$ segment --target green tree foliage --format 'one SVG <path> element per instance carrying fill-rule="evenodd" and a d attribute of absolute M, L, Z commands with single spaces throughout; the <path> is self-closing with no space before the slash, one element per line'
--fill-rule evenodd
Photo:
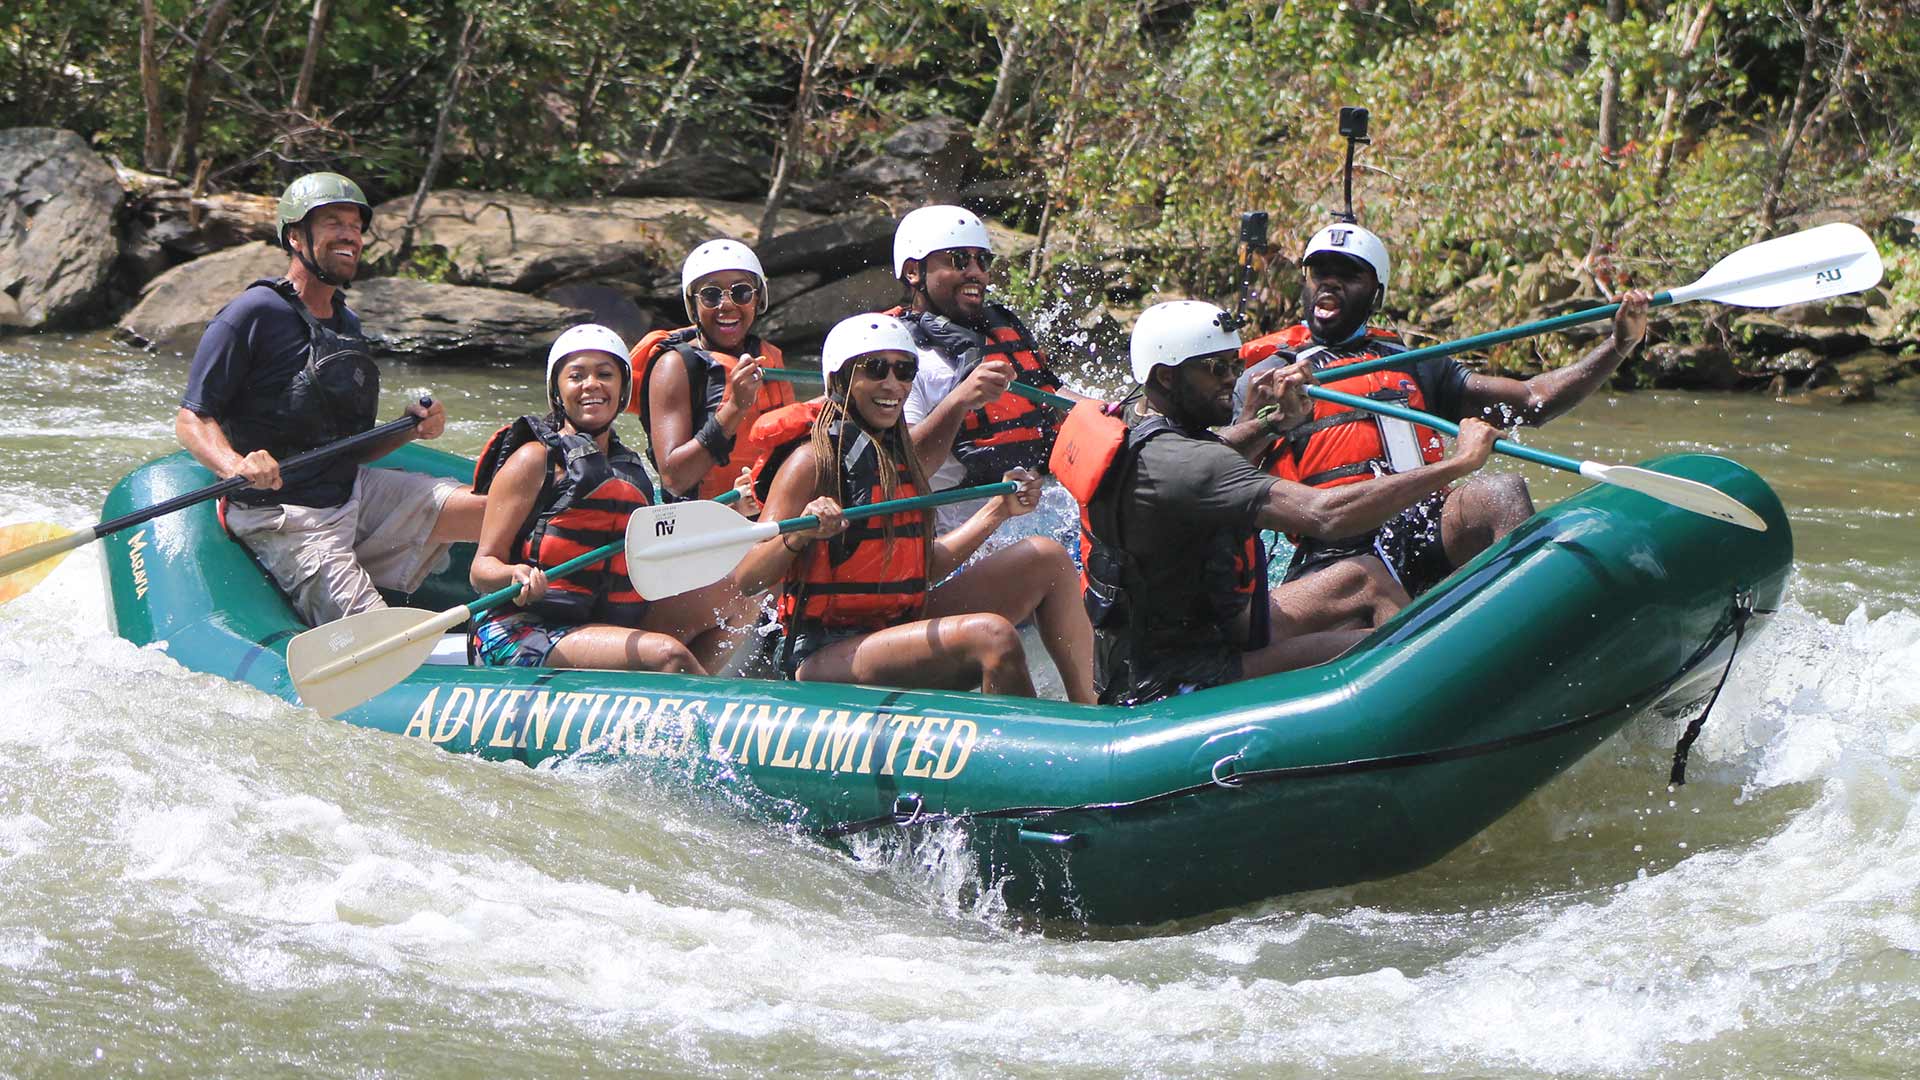
<path fill-rule="evenodd" d="M 859 158 L 902 121 L 941 112 L 977 123 L 992 166 L 1033 194 L 1009 213 L 1045 240 L 1029 271 L 1080 267 L 1086 280 L 1130 293 L 1230 294 L 1237 282 L 1232 241 L 1235 214 L 1255 206 L 1272 210 L 1276 248 L 1260 313 L 1271 322 L 1291 314 L 1291 252 L 1339 206 L 1343 146 L 1333 130 L 1338 105 L 1371 107 L 1374 144 L 1361 152 L 1355 199 L 1363 222 L 1389 238 L 1397 260 L 1391 305 L 1409 324 L 1463 333 L 1506 321 L 1575 286 L 1592 295 L 1686 279 L 1738 244 L 1825 212 L 1874 223 L 1919 203 L 1920 9 L 1912 0 L 1446 0 L 973 0 L 649 0 L 423 0 L 415 5 L 333 0 L 308 109 L 291 112 L 314 0 L 228 0 L 233 17 L 207 52 L 211 100 L 198 151 L 213 185 L 267 190 L 307 168 L 345 167 L 382 198 L 418 184 L 469 8 L 481 23 L 438 182 L 573 197 L 605 190 L 626 167 L 674 151 L 711 150 L 758 163 L 768 173 L 789 152 L 801 185 Z M 17 0 L 0 30 L 0 123 L 75 127 L 127 162 L 146 166 L 137 9 L 125 2 Z M 216 0 L 154 0 L 164 115 L 178 128 L 192 64 Z M 808 12 L 839 34 L 804 84 Z M 1617 84 L 1616 146 L 1599 145 L 1601 87 Z"/>

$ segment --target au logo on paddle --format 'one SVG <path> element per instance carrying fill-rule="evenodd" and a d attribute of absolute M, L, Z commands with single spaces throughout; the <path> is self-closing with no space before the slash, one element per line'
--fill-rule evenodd
<path fill-rule="evenodd" d="M 675 523 L 675 519 L 669 517 L 659 519 L 654 522 L 655 536 L 669 536 L 673 534 Z"/>

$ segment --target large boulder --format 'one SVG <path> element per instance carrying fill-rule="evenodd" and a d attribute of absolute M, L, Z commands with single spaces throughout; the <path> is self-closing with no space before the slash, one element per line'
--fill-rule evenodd
<path fill-rule="evenodd" d="M 373 279 L 354 287 L 351 302 L 360 317 L 376 358 L 402 358 L 414 361 L 484 362 L 542 360 L 553 340 L 567 327 L 590 319 L 589 311 L 501 290 L 433 283 L 398 277 Z"/>
<path fill-rule="evenodd" d="M 818 346 L 830 329 L 841 320 L 858 313 L 889 308 L 901 301 L 901 287 L 886 267 L 872 267 L 857 274 L 831 282 L 788 299 L 771 309 L 766 317 L 756 324 L 756 331 L 787 350 L 803 353 Z"/>
<path fill-rule="evenodd" d="M 414 236 L 415 248 L 440 249 L 450 264 L 453 281 L 526 292 L 569 281 L 617 278 L 642 281 L 677 273 L 681 261 L 695 245 L 719 236 L 753 236 L 758 229 L 760 206 L 708 198 L 608 198 L 552 201 L 511 193 L 450 190 L 431 193 L 422 208 L 420 224 Z M 389 262 L 396 253 L 411 197 L 388 201 L 375 209 L 374 237 L 366 252 L 369 262 Z M 816 216 L 796 211 L 790 220 L 811 225 Z"/>
<path fill-rule="evenodd" d="M 814 185 L 801 195 L 803 205 L 827 211 L 859 198 L 874 197 L 903 211 L 917 205 L 957 201 L 978 168 L 981 158 L 973 143 L 971 126 L 953 117 L 935 116 L 907 123 L 884 140 L 879 153 L 860 162 L 824 183 Z"/>
<path fill-rule="evenodd" d="M 799 270 L 810 270 L 828 274 L 845 274 L 875 266 L 889 266 L 896 219 L 891 216 L 875 212 L 861 211 L 835 217 L 776 235 L 758 248 L 757 253 L 767 274 L 778 275 Z"/>
<path fill-rule="evenodd" d="M 196 347 L 206 325 L 221 308 L 256 279 L 278 277 L 287 271 L 290 257 L 276 246 L 260 241 L 220 252 L 173 267 L 149 282 L 139 303 L 118 322 L 117 335 L 136 346 L 160 351 L 191 353 Z"/>
<path fill-rule="evenodd" d="M 456 361 L 537 359 L 562 329 L 592 316 L 586 308 L 542 300 L 501 290 L 428 283 L 411 279 L 383 278 L 358 282 L 347 292 L 348 303 L 358 313 L 376 358 Z M 223 306 L 254 280 L 284 274 L 289 257 L 270 244 L 254 243 L 185 263 L 164 273 L 151 284 L 139 305 L 120 322 L 119 335 L 140 347 L 190 353 L 195 349 L 206 325 Z"/>
<path fill-rule="evenodd" d="M 109 297 L 109 282 L 120 249 L 114 222 L 124 193 L 112 168 L 75 132 L 49 128 L 20 128 L 0 131 L 0 326 L 43 328 L 84 327 L 100 315 Z"/>
<path fill-rule="evenodd" d="M 634 287 L 623 288 L 620 283 L 570 283 L 544 290 L 539 294 L 540 298 L 567 308 L 585 310 L 592 322 L 611 328 L 631 346 L 659 323 L 653 312 L 636 304 Z"/>
<path fill-rule="evenodd" d="M 661 162 L 637 164 L 614 182 L 610 190 L 611 195 L 625 197 L 674 196 L 696 193 L 705 198 L 720 200 L 749 200 L 766 193 L 768 185 L 763 168 L 716 154 L 702 153 L 675 156 Z"/>

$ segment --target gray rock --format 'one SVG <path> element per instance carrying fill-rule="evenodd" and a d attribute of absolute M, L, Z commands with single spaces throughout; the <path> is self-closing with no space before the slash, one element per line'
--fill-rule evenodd
<path fill-rule="evenodd" d="M 288 271 L 289 255 L 271 244 L 255 242 L 174 266 L 148 283 L 140 302 L 120 320 L 116 333 L 120 338 L 142 348 L 190 354 L 196 347 L 206 325 L 220 309 L 256 279 L 277 277 Z M 350 305 L 358 297 L 350 293 Z"/>
<path fill-rule="evenodd" d="M 767 284 L 769 295 L 767 303 L 770 309 L 799 294 L 817 287 L 824 278 L 821 274 L 813 272 L 796 272 L 769 278 Z"/>
<path fill-rule="evenodd" d="M 760 246 L 757 253 L 768 275 L 778 275 L 801 270 L 810 270 L 828 274 L 845 274 L 871 267 L 889 267 L 895 219 L 884 214 L 859 212 L 837 217 L 775 236 Z"/>
<path fill-rule="evenodd" d="M 681 262 L 692 247 L 715 237 L 754 235 L 758 227 L 760 206 L 705 198 L 611 198 L 551 201 L 518 194 L 450 190 L 431 193 L 424 206 L 414 245 L 444 251 L 456 282 L 527 291 L 570 281 L 621 278 L 644 281 L 676 276 Z M 376 208 L 375 235 L 366 252 L 369 262 L 389 262 L 396 253 L 401 228 L 410 207 L 410 198 L 392 200 Z M 806 226 L 819 219 L 814 215 L 797 210 L 784 219 Z"/>
<path fill-rule="evenodd" d="M 1749 311 L 1733 319 L 1730 330 L 1751 354 L 1774 355 L 1797 349 L 1812 349 L 1826 356 L 1849 354 L 1870 345 L 1870 323 L 1841 326 L 1802 325 L 1786 322 L 1773 311 Z"/>
<path fill-rule="evenodd" d="M 1920 373 L 1920 355 L 1913 354 L 1899 355 L 1883 349 L 1867 349 L 1836 360 L 1832 366 L 1843 381 L 1863 379 L 1870 383 L 1890 383 Z"/>
<path fill-rule="evenodd" d="M 402 358 L 413 361 L 541 361 L 552 342 L 565 328 L 591 319 L 591 312 L 501 290 L 431 283 L 405 278 L 380 278 L 355 287 L 351 302 L 358 313 L 376 358 Z"/>
<path fill-rule="evenodd" d="M 590 311 L 500 290 L 437 284 L 398 278 L 381 278 L 356 283 L 347 294 L 348 303 L 359 316 L 377 358 L 474 361 L 537 359 L 563 328 L 592 318 Z M 119 336 L 142 347 L 191 353 L 211 318 L 253 280 L 284 274 L 289 263 L 286 254 L 269 244 L 257 243 L 220 252 L 175 267 L 153 281 L 139 305 L 120 322 Z"/>
<path fill-rule="evenodd" d="M 1750 379 L 1736 370 L 1731 356 L 1723 349 L 1715 345 L 1662 342 L 1648 346 L 1643 363 L 1650 373 L 1653 386 L 1662 389 L 1732 389 L 1747 383 Z"/>
<path fill-rule="evenodd" d="M 768 185 L 764 170 L 753 165 L 714 154 L 699 154 L 672 157 L 663 162 L 637 165 L 614 183 L 610 194 L 624 197 L 677 196 L 695 191 L 705 198 L 727 200 L 746 200 L 765 195 Z"/>
<path fill-rule="evenodd" d="M 1868 305 L 1857 296 L 1843 296 L 1822 301 L 1787 305 L 1772 309 L 1772 318 L 1782 324 L 1803 329 L 1853 327 L 1870 321 Z"/>
<path fill-rule="evenodd" d="M 1913 245 L 1920 242 L 1920 209 L 1910 209 L 1896 212 L 1890 216 L 1883 229 L 1883 233 L 1896 244 Z"/>
<path fill-rule="evenodd" d="M 953 117 L 935 116 L 907 123 L 884 140 L 880 152 L 798 195 L 802 204 L 815 209 L 832 210 L 859 198 L 874 197 L 889 205 L 911 206 L 956 201 L 978 167 L 981 158 L 973 144 L 971 127 Z"/>
<path fill-rule="evenodd" d="M 655 326 L 657 321 L 652 313 L 636 304 L 631 293 L 615 284 L 593 283 L 576 283 L 557 286 L 539 293 L 540 298 L 567 308 L 586 310 L 592 321 L 616 330 L 630 347 Z"/>
<path fill-rule="evenodd" d="M 102 316 L 109 297 L 108 285 L 120 250 L 115 224 L 123 193 L 113 169 L 75 132 L 49 128 L 19 128 L 0 131 L 0 326 L 39 328 L 85 327 Z"/>
<path fill-rule="evenodd" d="M 768 315 L 756 325 L 756 331 L 785 350 L 803 354 L 809 349 L 815 349 L 831 327 L 846 317 L 868 311 L 883 310 L 897 304 L 901 297 L 901 287 L 886 267 L 873 267 L 847 278 L 840 279 L 798 295 L 771 309 Z"/>

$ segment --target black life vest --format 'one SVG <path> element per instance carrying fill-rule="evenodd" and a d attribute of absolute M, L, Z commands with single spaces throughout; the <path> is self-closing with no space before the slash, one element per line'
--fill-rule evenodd
<path fill-rule="evenodd" d="M 1021 466 L 1044 473 L 1060 423 L 1051 409 L 1008 391 L 992 402 L 965 415 L 951 453 L 966 471 L 964 486 L 998 481 L 1009 470 Z M 984 361 L 1005 359 L 1013 364 L 1016 381 L 1049 393 L 1058 393 L 1062 382 L 1050 368 L 1026 326 L 1005 306 L 987 304 L 985 333 L 932 313 L 899 313 L 920 347 L 934 349 L 946 357 L 962 380 Z"/>
<path fill-rule="evenodd" d="M 313 317 L 288 277 L 255 280 L 250 287 L 267 287 L 280 296 L 305 324 L 309 339 L 306 362 L 271 398 L 243 400 L 232 413 L 221 418 L 220 425 L 234 451 L 244 455 L 263 448 L 280 460 L 372 428 L 376 420 L 380 376 L 362 335 L 337 332 Z M 243 489 L 229 497 L 243 507 L 278 503 L 278 492 Z M 322 463 L 315 468 L 316 476 L 332 463 Z"/>
<path fill-rule="evenodd" d="M 538 441 L 547 449 L 547 468 L 532 512 L 518 530 L 509 560 L 549 569 L 623 537 L 631 513 L 654 502 L 654 489 L 639 457 L 610 433 L 609 452 L 603 454 L 591 436 L 557 431 L 545 417 L 522 416 L 490 437 L 476 464 L 473 491 L 485 495 L 498 471 L 517 449 L 531 441 Z M 505 604 L 501 612 L 529 610 L 543 620 L 566 625 L 603 624 L 638 627 L 648 605 L 629 580 L 624 552 L 618 552 L 609 559 L 550 582 L 546 594 L 528 610 Z"/>
<path fill-rule="evenodd" d="M 689 432 L 697 432 L 726 399 L 730 377 L 740 357 L 709 350 L 698 345 L 698 328 L 690 326 L 674 330 L 649 332 L 634 348 L 630 359 L 636 384 L 628 410 L 637 414 L 648 437 L 647 455 L 658 471 L 662 455 L 656 450 L 651 426 L 650 381 L 655 365 L 671 349 L 681 357 L 688 377 L 691 411 Z M 728 467 L 732 461 L 751 463 L 762 451 L 751 435 L 758 417 L 796 401 L 791 384 L 764 379 L 753 406 L 743 411 L 734 450 L 727 460 L 716 462 L 692 492 L 682 495 L 665 488 L 664 479 L 659 493 L 665 502 L 715 498 L 732 488 L 738 469 Z M 777 369 L 785 367 L 780 348 L 751 336 L 744 342 L 742 355 L 762 357 L 764 367 Z"/>
<path fill-rule="evenodd" d="M 1135 658 L 1262 648 L 1267 638 L 1266 566 L 1257 530 L 1243 534 L 1215 533 L 1197 550 L 1158 552 L 1152 555 L 1194 567 L 1194 572 L 1148 579 L 1136 554 L 1126 548 L 1127 529 L 1122 508 L 1134 487 L 1133 475 L 1140 451 L 1150 440 L 1171 434 L 1219 441 L 1211 432 L 1183 429 L 1163 416 L 1153 415 L 1120 431 L 1110 427 L 1119 421 L 1108 416 L 1107 437 L 1123 440 L 1110 456 L 1101 476 L 1094 478 L 1090 498 L 1080 497 L 1087 488 L 1076 482 L 1076 498 L 1081 500 L 1081 548 L 1083 567 L 1083 600 L 1102 647 L 1096 648 L 1096 688 L 1103 703 L 1130 703 L 1138 699 L 1134 690 L 1148 681 L 1148 674 Z M 1249 634 L 1244 638 L 1229 631 L 1244 612 L 1249 616 Z M 1078 409 L 1074 415 L 1092 419 L 1096 414 Z M 1062 436 L 1065 446 L 1076 432 Z M 1086 450 L 1099 440 L 1088 438 Z"/>

